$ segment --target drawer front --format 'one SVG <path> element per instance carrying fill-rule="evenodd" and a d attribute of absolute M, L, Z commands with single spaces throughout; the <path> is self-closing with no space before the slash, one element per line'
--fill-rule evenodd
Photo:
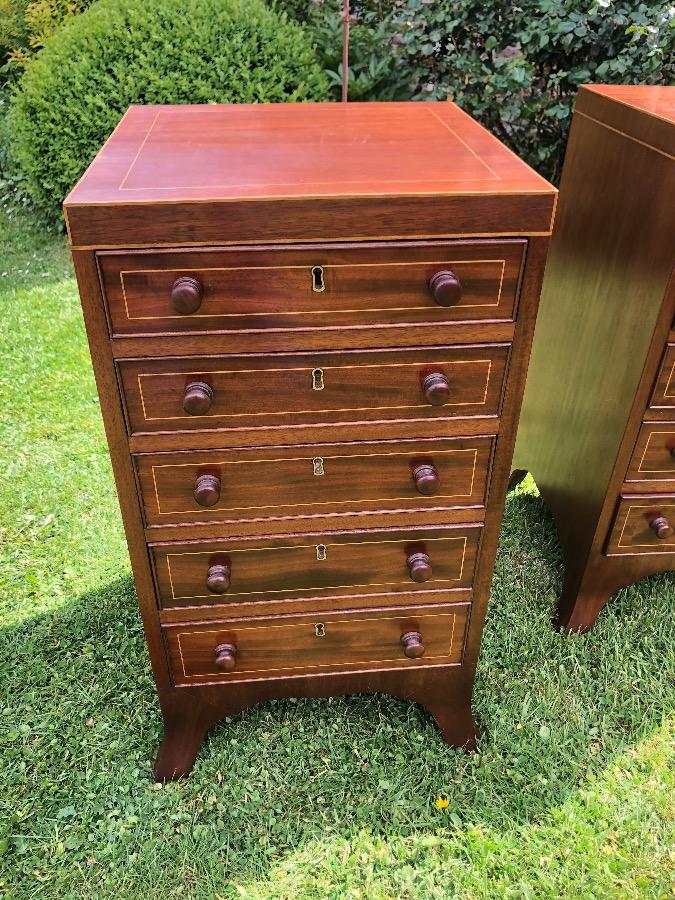
<path fill-rule="evenodd" d="M 675 497 L 659 498 L 639 496 L 622 497 L 619 505 L 614 526 L 607 545 L 607 555 L 668 553 L 675 554 Z"/>
<path fill-rule="evenodd" d="M 626 481 L 675 480 L 675 422 L 665 422 L 661 425 L 644 424 L 641 429 L 626 477 Z"/>
<path fill-rule="evenodd" d="M 472 583 L 481 526 L 473 525 L 399 531 L 375 530 L 357 532 L 304 535 L 254 541 L 220 541 L 184 544 L 163 543 L 151 545 L 159 597 L 164 608 L 205 604 L 345 596 L 465 588 Z"/>
<path fill-rule="evenodd" d="M 667 345 L 650 403 L 650 407 L 645 418 L 651 420 L 672 418 L 675 407 L 675 345 Z"/>
<path fill-rule="evenodd" d="M 525 241 L 485 242 L 423 243 L 356 248 L 307 247 L 293 250 L 182 250 L 126 253 L 104 252 L 98 258 L 113 335 L 308 328 L 341 328 L 347 326 L 392 325 L 513 318 Z M 438 305 L 429 284 L 434 274 L 450 271 L 462 287 L 450 296 L 451 305 Z M 173 287 L 180 278 L 194 279 L 181 289 Z"/>
<path fill-rule="evenodd" d="M 231 620 L 216 623 L 172 626 L 163 629 L 175 685 L 299 676 L 334 671 L 404 668 L 431 665 L 455 665 L 461 663 L 470 607 L 466 604 L 445 604 L 434 607 L 427 606 L 346 613 Z M 402 637 L 411 634 L 420 636 L 414 638 L 417 651 L 423 650 L 423 655 L 411 659 L 404 654 Z"/>
<path fill-rule="evenodd" d="M 309 355 L 290 354 L 124 360 L 118 363 L 124 392 L 128 422 L 132 433 L 233 428 L 263 428 L 334 423 L 439 419 L 475 415 L 495 415 L 499 412 L 508 348 L 507 344 L 423 350 L 322 353 Z M 434 375 L 446 380 L 447 390 L 441 406 L 430 402 L 429 377 Z M 197 395 L 202 402 L 193 406 L 189 401 Z"/>
<path fill-rule="evenodd" d="M 478 437 L 449 440 L 331 444 L 245 450 L 144 454 L 134 457 L 148 526 L 194 522 L 235 521 L 353 513 L 484 505 L 493 438 Z"/>

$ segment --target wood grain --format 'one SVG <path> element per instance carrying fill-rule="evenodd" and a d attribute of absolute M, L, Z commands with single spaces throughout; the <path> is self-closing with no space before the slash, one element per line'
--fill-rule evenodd
<path fill-rule="evenodd" d="M 653 497 L 636 495 L 622 498 L 618 508 L 615 523 L 607 544 L 607 555 L 621 554 L 664 553 L 672 555 L 675 551 L 675 496 Z M 659 538 L 653 526 L 655 522 L 664 517 L 671 525 L 671 534 Z"/>
<path fill-rule="evenodd" d="M 317 620 L 316 616 L 278 617 L 272 619 L 240 620 L 164 628 L 175 684 L 182 685 L 222 681 L 254 680 L 273 675 L 294 677 L 342 669 L 361 670 L 458 664 L 461 660 L 469 609 L 468 605 L 455 604 L 432 607 L 413 607 L 404 612 L 394 609 L 355 612 L 350 615 L 329 613 Z M 236 666 L 229 672 L 221 672 L 215 661 L 215 649 L 224 643 L 236 646 Z M 417 658 L 407 657 L 401 645 L 401 636 L 412 631 L 419 632 L 424 643 L 424 654 Z"/>
<path fill-rule="evenodd" d="M 675 413 L 675 345 L 667 345 L 656 381 L 648 409 L 644 418 L 651 421 L 657 420 L 664 421 L 672 418 Z"/>
<path fill-rule="evenodd" d="M 436 103 L 322 104 L 132 107 L 64 204 L 73 246 L 128 246 L 131 232 L 137 244 L 206 244 L 372 238 L 504 233 L 514 235 L 549 232 L 555 192 L 552 187 L 451 102 Z"/>
<path fill-rule="evenodd" d="M 675 86 L 613 85 L 585 85 L 579 91 L 576 108 L 579 113 L 595 119 L 629 140 L 646 145 L 665 157 L 675 158 L 675 139 L 673 129 L 675 122 Z"/>
<path fill-rule="evenodd" d="M 226 600 L 246 602 L 324 596 L 341 596 L 411 592 L 416 585 L 411 578 L 407 562 L 412 553 L 427 553 L 433 567 L 433 577 L 422 584 L 426 588 L 436 590 L 463 588 L 471 585 L 481 527 L 474 525 L 437 528 L 410 528 L 405 530 L 330 532 L 262 539 L 156 544 L 151 545 L 159 595 L 163 607 L 197 605 L 215 601 L 206 583 L 209 567 L 215 563 L 227 563 L 230 569 L 230 584 Z"/>
<path fill-rule="evenodd" d="M 581 88 L 567 150 L 555 228 L 547 268 L 513 468 L 530 470 L 553 515 L 564 552 L 566 573 L 555 622 L 570 630 L 588 630 L 612 592 L 649 573 L 671 568 L 673 562 L 659 552 L 652 561 L 605 557 L 605 549 L 643 418 L 673 418 L 672 411 L 646 412 L 675 312 L 675 290 L 672 198 L 675 194 L 675 165 L 672 122 L 668 121 L 675 88 Z M 640 106 L 630 105 L 637 95 L 643 96 Z"/>
<path fill-rule="evenodd" d="M 118 363 L 131 433 L 177 430 L 226 429 L 254 429 L 350 422 L 377 422 L 389 419 L 442 420 L 453 416 L 494 415 L 499 411 L 508 347 L 500 345 L 423 350 L 320 353 L 309 355 L 232 356 L 125 360 Z M 214 394 L 209 414 L 191 417 L 182 407 L 186 386 L 195 379 L 209 384 Z M 447 375 L 451 388 L 450 400 L 442 408 L 429 404 L 422 387 L 424 378 L 433 371 Z"/>
<path fill-rule="evenodd" d="M 113 335 L 225 331 L 234 332 L 324 327 L 412 325 L 453 321 L 512 320 L 525 241 L 459 241 L 292 248 L 231 249 L 121 253 L 110 251 L 98 255 Z M 450 268 L 461 282 L 461 299 L 455 305 L 443 307 L 437 304 L 428 283 L 436 272 Z M 194 313 L 179 314 L 172 304 L 172 287 L 177 280 L 189 276 L 201 285 L 203 296 Z M 321 286 L 315 284 L 316 269 L 320 270 Z"/>
<path fill-rule="evenodd" d="M 407 325 L 359 326 L 316 326 L 312 328 L 270 329 L 263 331 L 214 332 L 150 335 L 113 338 L 112 351 L 116 359 L 169 356 L 173 357 L 218 355 L 232 353 L 234 344 L 237 353 L 264 353 L 297 352 L 305 353 L 317 351 L 435 347 L 453 345 L 490 344 L 509 343 L 513 340 L 515 329 L 513 322 L 485 320 L 481 322 L 419 323 L 412 328 Z"/>
<path fill-rule="evenodd" d="M 304 596 L 293 599 L 281 599 L 275 596 L 267 596 L 264 600 L 256 597 L 230 599 L 227 593 L 215 597 L 208 603 L 201 602 L 193 606 L 176 605 L 162 608 L 156 613 L 162 625 L 170 625 L 200 622 L 217 622 L 225 619 L 282 616 L 311 612 L 315 614 L 342 612 L 350 615 L 356 610 L 391 608 L 404 611 L 420 604 L 432 605 L 450 603 L 472 603 L 472 588 L 423 588 L 411 581 L 410 591 L 361 593 L 356 590 L 352 593 Z"/>
<path fill-rule="evenodd" d="M 233 452 L 229 450 L 137 455 L 135 461 L 147 525 L 166 525 L 191 522 L 222 521 L 235 523 L 247 520 L 339 514 L 355 512 L 484 505 L 493 441 L 489 438 L 451 440 L 302 445 L 285 448 L 258 448 Z M 196 479 L 202 473 L 216 473 L 221 481 L 220 500 L 206 510 L 195 502 L 193 491 Z M 438 488 L 433 495 L 426 496 L 417 490 L 412 471 L 420 464 L 432 464 L 438 473 Z"/>
<path fill-rule="evenodd" d="M 626 481 L 640 482 L 647 481 L 675 481 L 675 422 L 665 422 L 657 424 L 645 423 L 640 430 L 634 452 L 631 458 L 626 475 Z"/>

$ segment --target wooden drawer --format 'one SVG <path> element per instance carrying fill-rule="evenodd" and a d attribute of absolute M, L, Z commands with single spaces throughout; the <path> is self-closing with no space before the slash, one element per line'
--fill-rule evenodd
<path fill-rule="evenodd" d="M 253 330 L 258 331 L 414 324 L 513 318 L 525 241 L 424 242 L 353 246 L 241 249 L 102 252 L 97 256 L 113 335 Z M 461 283 L 461 295 L 451 306 L 438 305 L 428 283 L 433 275 L 449 269 Z M 187 301 L 171 293 L 177 278 L 195 278 L 199 286 L 189 284 Z"/>
<path fill-rule="evenodd" d="M 675 553 L 675 497 L 630 496 L 621 498 L 612 531 L 607 546 L 607 555 L 658 553 Z"/>
<path fill-rule="evenodd" d="M 205 451 L 137 455 L 135 461 L 148 526 L 196 522 L 232 522 L 383 511 L 393 511 L 484 505 L 493 438 L 474 437 L 458 439 L 311 445 L 240 450 Z"/>
<path fill-rule="evenodd" d="M 432 607 L 417 606 L 406 609 L 389 609 L 252 619 L 233 619 L 221 622 L 164 627 L 163 631 L 175 685 L 299 676 L 318 673 L 461 664 L 470 604 L 444 604 Z M 412 632 L 420 635 L 424 655 L 409 659 L 403 651 L 402 637 Z M 226 653 L 235 668 L 226 672 L 217 665 L 217 649 L 224 645 L 235 649 Z"/>
<path fill-rule="evenodd" d="M 221 603 L 358 595 L 466 588 L 472 583 L 481 525 L 439 527 L 304 534 L 253 540 L 227 540 L 204 542 L 150 544 L 159 597 L 163 608 Z M 416 577 L 426 576 L 424 581 L 414 580 L 411 565 L 423 555 L 429 557 L 425 571 L 416 570 Z"/>
<path fill-rule="evenodd" d="M 650 403 L 650 407 L 644 417 L 648 420 L 663 420 L 672 419 L 675 406 L 675 345 L 669 344 L 666 348 L 662 364 L 659 371 Z"/>
<path fill-rule="evenodd" d="M 675 422 L 665 422 L 661 424 L 644 424 L 640 431 L 634 452 L 626 476 L 626 481 L 658 481 L 675 479 Z"/>
<path fill-rule="evenodd" d="M 320 424 L 359 423 L 393 420 L 441 420 L 445 418 L 472 415 L 495 416 L 499 411 L 509 345 L 487 345 L 418 350 L 319 353 L 310 355 L 286 354 L 120 360 L 118 364 L 125 398 L 128 423 L 131 433 L 177 430 L 282 428 Z M 448 379 L 448 397 L 444 405 L 432 405 L 423 390 L 424 380 L 435 373 Z M 207 386 L 208 410 L 197 414 L 185 412 L 185 395 L 196 383 Z"/>

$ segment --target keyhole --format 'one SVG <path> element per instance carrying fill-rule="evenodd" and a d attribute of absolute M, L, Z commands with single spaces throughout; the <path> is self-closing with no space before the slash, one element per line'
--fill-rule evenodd
<path fill-rule="evenodd" d="M 319 266 L 315 266 L 311 269 L 312 281 L 312 290 L 315 292 L 322 292 L 325 290 L 324 273 L 323 267 Z"/>
<path fill-rule="evenodd" d="M 324 561 L 327 557 L 327 549 L 325 545 L 321 544 L 316 546 L 316 557 L 318 561 Z"/>
<path fill-rule="evenodd" d="M 319 391 L 324 389 L 324 374 L 322 369 L 317 368 L 312 371 L 312 387 L 314 391 Z"/>
<path fill-rule="evenodd" d="M 317 457 L 313 459 L 313 474 L 316 476 L 321 476 L 325 475 L 324 467 L 322 458 Z"/>
<path fill-rule="evenodd" d="M 315 635 L 318 637 L 322 637 L 326 635 L 325 627 L 324 623 L 315 623 Z"/>

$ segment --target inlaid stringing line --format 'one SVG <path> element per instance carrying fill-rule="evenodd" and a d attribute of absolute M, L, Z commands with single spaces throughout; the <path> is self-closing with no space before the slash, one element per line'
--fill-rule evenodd
<path fill-rule="evenodd" d="M 219 318 L 281 316 L 325 315 L 377 312 L 385 312 L 424 311 L 424 307 L 415 306 L 411 307 L 382 307 L 330 310 L 326 309 L 312 310 L 253 312 L 243 311 L 232 313 L 217 312 L 209 313 L 190 313 L 189 320 L 201 318 Z M 501 301 L 502 289 L 505 272 L 506 260 L 478 260 L 431 260 L 396 263 L 382 263 L 326 264 L 325 268 L 348 268 L 363 267 L 382 268 L 392 266 L 438 265 L 456 266 L 484 263 L 502 264 L 496 303 L 459 303 L 457 308 L 463 309 L 486 308 L 498 308 Z M 168 269 L 159 269 L 119 270 L 126 319 L 130 321 L 186 319 L 185 315 L 134 316 L 130 315 L 124 275 L 163 273 L 182 273 L 183 269 Z M 235 267 L 206 267 L 198 266 L 185 268 L 201 272 L 213 271 L 218 272 L 243 271 L 273 271 L 279 269 L 306 269 L 307 265 L 267 266 L 252 265 Z"/>
<path fill-rule="evenodd" d="M 251 548 L 231 551 L 191 551 L 180 553 L 167 553 L 165 558 L 172 590 L 172 598 L 176 600 L 197 599 L 204 596 L 211 596 L 206 594 L 178 596 L 174 593 L 171 572 L 171 558 L 186 556 L 210 556 L 217 552 L 226 552 L 233 556 L 237 554 L 253 552 L 285 550 L 293 549 L 298 550 L 312 550 L 315 544 L 299 544 L 297 545 L 286 545 L 279 547 L 269 547 Z M 423 538 L 425 544 L 431 544 L 439 541 L 454 542 L 463 542 L 461 563 L 458 577 L 431 579 L 428 583 L 448 581 L 461 581 L 468 544 L 468 540 L 466 534 L 457 537 Z M 348 587 L 374 587 L 381 586 L 385 587 L 408 583 L 404 581 L 387 583 L 371 583 L 352 585 L 336 585 L 319 588 L 310 587 L 293 589 L 292 593 L 320 590 L 320 591 L 342 589 Z M 373 541 L 353 542 L 356 547 L 389 544 L 404 544 L 409 541 Z M 228 596 L 247 596 L 262 593 L 260 590 L 235 594 L 228 594 Z M 333 547 L 352 546 L 348 541 L 342 544 L 327 544 L 328 548 Z M 263 593 L 288 593 L 289 589 L 282 590 L 267 590 Z"/>
<path fill-rule="evenodd" d="M 298 503 L 267 504 L 258 506 L 214 508 L 213 512 L 217 513 L 266 509 L 289 509 L 307 506 L 320 506 L 338 504 L 393 502 L 408 500 L 418 501 L 418 497 L 407 497 L 379 497 L 351 500 L 342 500 L 314 501 Z M 470 488 L 468 492 L 451 494 L 433 495 L 434 499 L 450 499 L 462 497 L 470 498 L 473 494 L 478 449 L 466 449 L 464 450 L 448 450 L 432 451 L 434 456 L 473 453 L 472 473 L 470 479 Z M 172 515 L 188 513 L 201 514 L 209 511 L 201 509 L 176 509 L 162 512 L 155 469 L 195 467 L 195 462 L 173 465 L 151 466 L 151 471 L 159 515 Z M 261 463 L 296 462 L 309 462 L 314 457 L 286 457 L 281 459 L 228 461 L 206 461 L 197 465 L 201 466 L 228 466 Z M 398 456 L 407 460 L 411 453 L 399 452 L 390 453 L 362 454 L 328 457 L 322 457 L 326 461 L 346 459 L 375 459 Z"/>
<path fill-rule="evenodd" d="M 223 672 L 211 672 L 198 675 L 191 675 L 187 673 L 183 654 L 181 638 L 193 635 L 210 634 L 218 633 L 217 629 L 210 629 L 205 631 L 193 632 L 179 632 L 176 636 L 184 678 L 223 676 Z M 436 618 L 453 618 L 451 630 L 450 643 L 447 652 L 424 657 L 425 661 L 430 659 L 451 658 L 454 635 L 454 628 L 457 613 L 443 613 L 431 614 L 415 617 L 420 621 Z M 334 663 L 320 663 L 318 664 L 305 664 L 301 666 L 281 666 L 270 669 L 242 670 L 240 674 L 255 674 L 268 671 L 285 671 L 312 668 L 321 668 Z M 290 623 L 286 625 L 236 626 L 240 632 L 244 631 L 269 630 L 273 628 L 298 628 L 311 627 L 311 623 Z M 389 617 L 375 617 L 355 619 L 330 620 L 330 624 L 346 624 L 374 621 L 378 622 L 391 621 L 400 621 L 402 616 L 391 616 Z M 338 663 L 337 665 L 366 665 L 383 662 L 419 663 L 419 660 L 409 660 L 405 658 L 396 657 L 392 659 L 374 659 L 360 660 L 356 662 Z"/>
<path fill-rule="evenodd" d="M 202 377 L 206 374 L 212 375 L 264 374 L 272 372 L 312 372 L 311 367 L 290 367 L 282 369 L 224 370 L 204 372 L 175 372 L 137 373 L 137 383 L 145 422 L 158 421 L 191 420 L 213 418 L 247 418 L 271 416 L 304 415 L 325 413 L 354 412 L 361 410 L 375 411 L 386 410 L 428 408 L 428 404 L 421 402 L 414 404 L 391 406 L 373 406 L 341 408 L 290 410 L 264 412 L 216 413 L 197 416 L 184 415 L 180 416 L 147 416 L 146 408 L 141 379 L 179 377 Z M 487 365 L 484 393 L 482 401 L 457 401 L 445 404 L 445 408 L 470 405 L 485 405 L 489 389 L 492 363 L 491 358 L 477 360 L 448 360 L 434 361 L 433 365 L 457 366 L 462 365 Z M 367 368 L 401 368 L 419 367 L 419 363 L 397 363 L 358 364 L 347 366 L 323 366 L 324 371 L 334 371 Z"/>

